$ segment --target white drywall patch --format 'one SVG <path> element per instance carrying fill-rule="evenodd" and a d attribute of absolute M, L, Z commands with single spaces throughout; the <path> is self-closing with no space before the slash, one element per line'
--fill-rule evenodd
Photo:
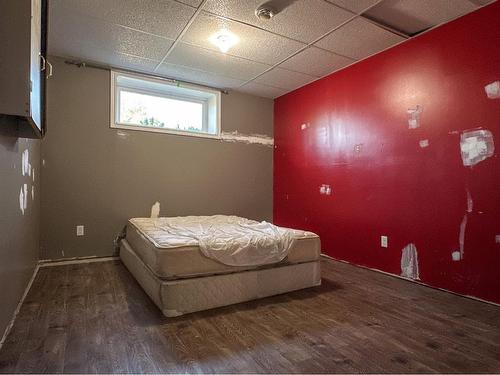
<path fill-rule="evenodd" d="M 415 280 L 419 280 L 419 273 L 418 256 L 416 247 L 412 242 L 402 249 L 401 266 L 401 276 L 407 278 Z"/>
<path fill-rule="evenodd" d="M 28 198 L 28 188 L 27 184 L 25 184 L 21 187 L 19 197 L 19 203 L 20 209 L 23 215 L 24 215 L 26 210 L 27 210 Z"/>
<path fill-rule="evenodd" d="M 332 191 L 332 190 L 330 186 L 331 185 L 323 184 L 320 187 L 319 192 L 320 190 L 320 194 L 325 195 L 331 195 Z"/>
<path fill-rule="evenodd" d="M 468 219 L 467 214 L 465 214 L 460 225 L 459 238 L 459 246 L 460 258 L 463 259 L 464 257 L 464 251 L 465 237 L 465 233 Z"/>
<path fill-rule="evenodd" d="M 28 203 L 28 188 L 27 184 L 24 184 L 23 187 L 24 194 L 23 198 L 23 202 L 24 210 L 26 211 Z"/>
<path fill-rule="evenodd" d="M 414 108 L 411 108 L 407 110 L 408 116 L 408 123 L 409 129 L 415 129 L 419 127 L 420 125 L 420 118 L 424 108 L 418 105 Z"/>
<path fill-rule="evenodd" d="M 473 202 L 471 194 L 469 190 L 468 189 L 466 190 L 467 196 L 467 212 L 470 213 L 473 211 Z"/>
<path fill-rule="evenodd" d="M 22 175 L 25 176 L 27 175 L 32 172 L 30 171 L 31 167 L 29 163 L 29 150 L 27 149 L 23 151 L 22 156 Z"/>
<path fill-rule="evenodd" d="M 305 130 L 309 128 L 310 127 L 310 123 L 304 123 L 302 124 L 301 125 L 301 130 Z"/>
<path fill-rule="evenodd" d="M 489 99 L 499 99 L 500 97 L 500 81 L 495 81 L 485 86 L 485 90 L 486 94 Z"/>
<path fill-rule="evenodd" d="M 481 129 L 465 131 L 461 134 L 460 145 L 461 155 L 464 166 L 472 166 L 494 155 L 494 141 L 492 133 L 489 130 Z"/>
<path fill-rule="evenodd" d="M 152 206 L 151 211 L 151 218 L 158 218 L 160 213 L 160 204 L 161 203 L 157 202 Z"/>
<path fill-rule="evenodd" d="M 219 138 L 223 141 L 230 142 L 240 142 L 248 144 L 259 144 L 264 145 L 269 147 L 273 147 L 274 143 L 274 139 L 266 135 L 252 134 L 254 135 L 247 135 L 239 133 L 236 131 L 232 132 L 222 132 Z"/>
<path fill-rule="evenodd" d="M 466 188 L 467 198 L 467 205 L 466 212 L 464 215 L 460 225 L 458 243 L 459 241 L 459 250 L 452 252 L 452 257 L 453 261 L 458 261 L 464 259 L 464 254 L 465 236 L 466 228 L 468 220 L 468 213 L 471 213 L 473 210 L 473 202 L 472 197 L 470 191 Z"/>
<path fill-rule="evenodd" d="M 129 137 L 129 133 L 122 131 L 118 130 L 116 134 L 121 138 L 127 138 Z"/>
<path fill-rule="evenodd" d="M 32 171 L 32 178 L 34 184 L 35 181 L 35 168 L 33 168 Z"/>
<path fill-rule="evenodd" d="M 425 140 L 421 140 L 419 141 L 419 145 L 421 148 L 425 148 L 429 146 L 429 144 L 430 144 L 428 139 L 423 139 Z"/>
<path fill-rule="evenodd" d="M 25 212 L 24 205 L 24 194 L 23 187 L 21 187 L 19 195 L 19 203 L 20 209 L 23 215 L 24 215 L 24 210 Z"/>

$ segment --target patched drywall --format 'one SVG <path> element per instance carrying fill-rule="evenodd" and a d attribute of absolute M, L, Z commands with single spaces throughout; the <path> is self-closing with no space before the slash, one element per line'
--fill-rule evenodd
<path fill-rule="evenodd" d="M 40 140 L 22 139 L 12 136 L 1 135 L 0 130 L 0 235 L 0 283 L 2 290 L 0 309 L 0 338 L 8 325 L 33 273 L 38 258 L 39 242 L 39 223 L 40 219 L 38 175 L 40 156 Z"/>
<path fill-rule="evenodd" d="M 88 68 L 79 68 L 65 64 L 62 59 L 53 57 L 54 75 L 48 82 L 48 132 L 42 143 L 42 219 L 41 258 L 48 259 L 97 255 L 101 256 L 112 255 L 115 249 L 113 241 L 120 233 L 128 218 L 135 217 L 224 214 L 233 214 L 259 220 L 272 220 L 272 179 L 273 149 L 269 145 L 273 136 L 273 100 L 232 92 L 222 95 L 221 125 L 226 139 L 222 140 L 116 129 L 109 127 L 109 72 Z M 85 225 L 85 235 L 76 237 L 77 224 Z"/>
<path fill-rule="evenodd" d="M 498 153 L 500 134 L 500 86 L 499 81 L 500 51 L 498 19 L 500 15 L 500 1 L 481 9 L 276 99 L 275 103 L 274 210 L 275 224 L 312 230 L 320 235 L 324 252 L 333 257 L 464 294 L 500 303 L 498 272 L 500 264 L 500 158 Z M 325 184 L 332 184 L 332 196 L 321 195 L 317 189 Z M 388 248 L 381 247 L 380 236 L 388 236 Z"/>

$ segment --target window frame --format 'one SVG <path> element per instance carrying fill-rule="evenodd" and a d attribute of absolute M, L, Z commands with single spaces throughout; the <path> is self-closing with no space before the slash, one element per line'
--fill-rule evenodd
<path fill-rule="evenodd" d="M 205 138 L 220 139 L 221 129 L 221 92 L 218 90 L 192 84 L 184 83 L 180 86 L 178 81 L 148 75 L 139 73 L 133 73 L 116 70 L 111 70 L 110 105 L 110 128 L 127 130 L 151 132 L 175 135 L 198 137 Z M 123 91 L 145 95 L 194 103 L 202 104 L 203 111 L 202 130 L 198 132 L 194 131 L 136 125 L 118 121 L 120 106 L 120 91 Z M 177 94 L 167 93 L 152 89 L 143 89 L 117 84 L 117 79 L 120 75 L 129 78 L 167 85 L 172 88 L 179 87 L 207 94 L 214 95 L 216 101 L 212 105 L 215 109 L 215 134 L 209 133 L 209 99 L 204 100 L 193 96 L 186 95 L 182 93 Z"/>

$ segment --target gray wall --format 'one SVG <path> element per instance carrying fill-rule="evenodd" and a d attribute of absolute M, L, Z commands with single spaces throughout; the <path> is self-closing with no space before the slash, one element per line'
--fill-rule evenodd
<path fill-rule="evenodd" d="M 221 214 L 233 214 L 260 220 L 272 220 L 272 148 L 261 145 L 223 142 L 218 140 L 135 131 L 113 129 L 109 128 L 110 72 L 89 68 L 79 68 L 65 64 L 63 59 L 51 58 L 54 63 L 54 76 L 48 82 L 48 133 L 42 143 L 42 157 L 44 164 L 42 175 L 41 234 L 41 259 L 49 259 L 98 255 L 104 256 L 113 254 L 113 240 L 130 217 L 149 217 L 152 205 L 158 200 L 161 204 L 161 216 Z M 231 92 L 222 96 L 222 130 L 272 135 L 273 123 L 273 100 Z M 85 225 L 85 236 L 77 238 L 75 226 L 79 224 Z"/>
<path fill-rule="evenodd" d="M 0 337 L 1 337 L 11 318 L 34 270 L 38 258 L 40 209 L 39 199 L 40 195 L 39 181 L 40 163 L 40 141 L 36 140 L 21 139 L 13 136 L 0 135 L 0 273 L 0 284 L 2 291 L 0 306 Z M 22 153 L 28 149 L 29 162 L 34 170 L 31 174 L 22 175 Z M 27 200 L 27 207 L 23 215 L 20 206 L 20 191 L 26 183 L 28 193 Z M 34 200 L 31 195 L 32 187 L 34 187 Z"/>

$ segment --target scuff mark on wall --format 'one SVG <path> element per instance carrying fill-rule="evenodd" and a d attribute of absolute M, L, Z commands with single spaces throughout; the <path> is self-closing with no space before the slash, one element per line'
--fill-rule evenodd
<path fill-rule="evenodd" d="M 270 147 L 273 147 L 274 143 L 274 139 L 266 135 L 255 134 L 249 135 L 242 134 L 236 131 L 232 132 L 222 132 L 219 138 L 223 141 L 230 142 L 240 142 L 248 144 L 258 144 Z"/>
<path fill-rule="evenodd" d="M 428 139 L 423 139 L 425 140 L 421 140 L 419 141 L 419 145 L 421 148 L 425 148 L 428 147 L 430 143 Z"/>
<path fill-rule="evenodd" d="M 461 134 L 460 143 L 461 156 L 464 166 L 472 166 L 494 155 L 494 149 L 495 151 L 493 136 L 489 130 L 483 129 L 478 129 L 476 130 L 466 130 Z"/>
<path fill-rule="evenodd" d="M 157 202 L 152 206 L 151 211 L 151 218 L 158 218 L 160 213 L 160 204 L 161 203 Z"/>
<path fill-rule="evenodd" d="M 486 94 L 489 99 L 499 99 L 500 97 L 500 81 L 496 81 L 489 84 L 484 87 Z"/>
<path fill-rule="evenodd" d="M 419 274 L 418 255 L 416 246 L 412 242 L 402 249 L 401 264 L 401 276 L 407 278 L 415 280 L 419 280 Z"/>
<path fill-rule="evenodd" d="M 419 127 L 420 125 L 420 118 L 424 108 L 419 105 L 418 104 L 415 108 L 411 108 L 407 110 L 408 116 L 408 121 L 409 129 L 415 129 Z"/>
<path fill-rule="evenodd" d="M 31 188 L 31 195 L 33 202 L 35 198 L 35 195 L 34 184 Z"/>

